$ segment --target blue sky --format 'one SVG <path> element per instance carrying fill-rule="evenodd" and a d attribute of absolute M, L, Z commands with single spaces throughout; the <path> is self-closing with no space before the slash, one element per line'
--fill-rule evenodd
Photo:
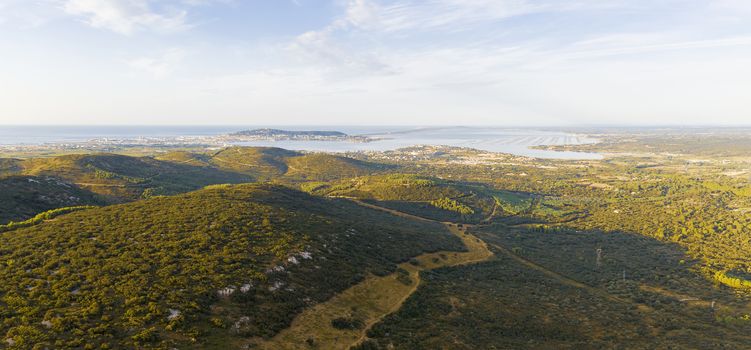
<path fill-rule="evenodd" d="M 351 0 L 0 0 L 0 124 L 392 124 L 504 125 L 683 124 L 749 124 L 751 118 L 751 1 L 743 0 Z"/>

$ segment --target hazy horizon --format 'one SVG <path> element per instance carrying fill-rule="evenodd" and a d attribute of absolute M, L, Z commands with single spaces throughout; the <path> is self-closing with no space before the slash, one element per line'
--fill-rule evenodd
<path fill-rule="evenodd" d="M 346 127 L 361 127 L 366 128 L 370 127 L 429 128 L 483 128 L 512 129 L 516 128 L 525 129 L 556 129 L 603 128 L 612 128 L 661 129 L 665 128 L 672 129 L 686 129 L 709 128 L 725 129 L 738 128 L 751 128 L 751 123 L 741 124 L 687 124 L 597 124 L 406 124 L 378 124 L 364 123 L 360 124 L 332 123 L 308 124 L 295 123 L 285 124 L 241 123 L 174 123 L 170 124 L 156 123 L 152 124 L 144 123 L 97 123 L 81 124 L 73 123 L 69 124 L 61 123 L 35 124 L 20 124 L 0 123 L 0 126 L 9 127 L 100 127 L 180 127 L 192 128 L 209 127 L 268 128 L 307 128 Z"/>

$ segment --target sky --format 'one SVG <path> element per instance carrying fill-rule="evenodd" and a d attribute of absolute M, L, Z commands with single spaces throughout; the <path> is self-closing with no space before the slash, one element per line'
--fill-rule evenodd
<path fill-rule="evenodd" d="M 563 126 L 586 125 L 751 125 L 751 0 L 239 0 L 0 0 L 0 124 L 85 124 L 428 125 Z"/>

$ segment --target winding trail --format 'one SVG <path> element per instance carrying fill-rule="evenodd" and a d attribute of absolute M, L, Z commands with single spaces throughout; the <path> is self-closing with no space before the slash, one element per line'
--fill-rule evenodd
<path fill-rule="evenodd" d="M 488 243 L 473 235 L 466 232 L 467 227 L 484 226 L 441 222 L 368 203 L 352 198 L 347 198 L 360 205 L 412 220 L 440 223 L 446 226 L 450 232 L 460 238 L 466 247 L 468 252 L 451 252 L 447 251 L 423 254 L 413 259 L 417 264 L 407 262 L 399 265 L 397 272 L 383 277 L 371 275 L 361 282 L 338 294 L 326 302 L 318 304 L 304 311 L 294 319 L 290 327 L 282 331 L 272 338 L 257 344 L 257 349 L 300 349 L 302 344 L 308 343 L 320 349 L 348 349 L 366 340 L 368 330 L 387 316 L 399 310 L 403 304 L 417 289 L 421 283 L 419 272 L 443 267 L 472 264 L 490 259 L 494 254 L 489 248 L 490 246 L 524 266 L 537 271 L 563 284 L 582 289 L 588 292 L 616 303 L 634 303 L 631 301 L 617 297 L 603 290 L 580 282 L 560 274 L 521 256 L 499 244 Z M 357 329 L 338 329 L 333 327 L 331 321 L 338 318 L 358 319 L 363 325 Z M 641 305 L 644 312 L 652 309 Z M 410 283 L 404 283 L 406 274 Z"/>
<path fill-rule="evenodd" d="M 527 268 L 538 271 L 545 275 L 554 279 L 562 284 L 578 288 L 583 289 L 590 293 L 601 297 L 616 303 L 629 303 L 631 302 L 612 295 L 600 289 L 580 282 L 560 274 L 523 257 L 500 245 L 490 243 L 489 245 L 502 252 Z"/>
<path fill-rule="evenodd" d="M 119 188 L 140 187 L 144 186 L 144 184 L 117 184 L 97 183 L 73 183 L 78 186 L 93 187 L 106 187 Z"/>
<path fill-rule="evenodd" d="M 487 260 L 493 255 L 485 242 L 466 232 L 466 228 L 450 222 L 442 222 L 450 232 L 460 238 L 466 247 L 467 252 L 458 252 L 446 251 L 423 254 L 399 265 L 397 272 L 384 276 L 370 275 L 363 281 L 338 294 L 329 300 L 306 309 L 294 319 L 290 327 L 282 331 L 274 337 L 256 345 L 260 349 L 298 349 L 307 342 L 321 349 L 347 349 L 367 339 L 367 331 L 386 316 L 399 310 L 404 302 L 416 291 L 420 283 L 420 272 L 443 267 L 470 264 Z M 412 220 L 432 222 L 436 221 L 355 200 L 357 204 L 370 208 L 383 211 Z M 360 320 L 363 325 L 357 329 L 337 329 L 332 326 L 332 319 L 347 318 Z"/>

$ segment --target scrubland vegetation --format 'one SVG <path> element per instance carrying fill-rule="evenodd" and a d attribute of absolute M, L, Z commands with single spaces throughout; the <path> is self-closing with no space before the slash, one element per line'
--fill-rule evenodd
<path fill-rule="evenodd" d="M 206 190 L 175 197 L 164 197 L 70 214 L 29 228 L 18 229 L 0 236 L 0 278 L 5 282 L 0 286 L 2 323 L 0 331 L 20 349 L 37 345 L 58 348 L 81 347 L 113 347 L 164 348 L 178 345 L 227 346 L 236 338 L 271 336 L 288 325 L 292 317 L 304 307 L 324 300 L 364 278 L 369 273 L 381 275 L 393 272 L 397 263 L 424 252 L 462 249 L 461 242 L 437 225 L 410 222 L 340 200 L 325 200 L 281 187 L 254 185 L 240 185 Z"/>
<path fill-rule="evenodd" d="M 350 197 L 372 201 L 386 207 L 437 220 L 479 222 L 493 213 L 496 202 L 493 196 L 489 194 L 486 188 L 471 184 L 466 184 L 448 181 L 433 177 L 398 173 L 385 175 L 364 176 L 334 182 L 330 184 L 319 183 L 306 188 L 315 194 L 338 197 Z"/>
<path fill-rule="evenodd" d="M 0 234 L 0 344 L 13 348 L 236 348 L 263 344 L 289 329 L 298 318 L 377 277 L 415 290 L 398 310 L 374 314 L 375 324 L 361 323 L 356 309 L 345 312 L 323 323 L 296 348 L 316 349 L 325 334 L 347 333 L 356 349 L 600 348 L 749 348 L 751 325 L 751 186 L 743 174 L 751 170 L 739 152 L 719 153 L 722 139 L 700 145 L 671 145 L 665 139 L 652 155 L 619 155 L 596 161 L 559 161 L 490 156 L 470 149 L 444 150 L 437 156 L 363 154 L 351 157 L 295 152 L 272 148 L 233 147 L 216 151 L 180 151 L 139 158 L 105 154 L 0 160 Z M 429 220 L 461 224 L 489 246 L 496 256 L 485 262 L 433 269 L 425 266 L 438 263 L 413 258 L 467 250 L 464 244 L 441 225 Z M 632 148 L 625 139 L 590 147 Z M 679 148 L 683 154 L 661 154 Z"/>
<path fill-rule="evenodd" d="M 72 207 L 65 207 L 49 210 L 36 215 L 29 219 L 23 221 L 17 222 L 12 221 L 6 224 L 0 226 L 0 233 L 17 229 L 33 226 L 54 218 L 58 216 L 81 210 L 99 208 L 95 206 L 76 206 Z"/>
<path fill-rule="evenodd" d="M 66 206 L 120 203 L 163 195 L 172 195 L 196 190 L 211 184 L 242 183 L 273 180 L 279 182 L 309 181 L 314 179 L 331 180 L 383 171 L 394 167 L 326 154 L 306 154 L 275 148 L 232 147 L 211 153 L 203 152 L 173 151 L 155 156 L 137 157 L 111 154 L 69 155 L 41 158 L 19 159 L 0 159 L 0 224 L 10 221 L 26 220 L 43 211 Z"/>
<path fill-rule="evenodd" d="M 19 222 L 27 220 L 42 212 L 63 207 L 96 204 L 103 203 L 95 194 L 67 183 L 58 178 L 48 177 L 20 176 L 11 175 L 6 177 L 0 177 L 0 225 L 7 224 L 11 221 Z"/>

